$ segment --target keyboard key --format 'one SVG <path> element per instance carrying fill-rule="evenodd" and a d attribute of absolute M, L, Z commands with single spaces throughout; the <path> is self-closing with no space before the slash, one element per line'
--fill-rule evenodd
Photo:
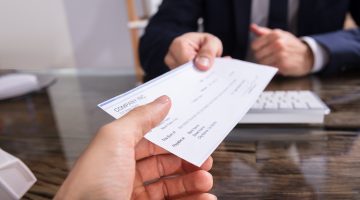
<path fill-rule="evenodd" d="M 293 109 L 293 107 L 292 103 L 288 102 L 284 102 L 280 103 L 280 107 L 279 105 L 280 109 Z"/>
<path fill-rule="evenodd" d="M 271 101 L 265 103 L 265 109 L 277 109 L 278 107 L 278 103 L 274 102 L 269 102 Z"/>
<path fill-rule="evenodd" d="M 293 104 L 296 109 L 308 109 L 309 108 L 307 104 L 303 102 L 299 102 L 301 101 L 297 102 L 294 102 Z"/>

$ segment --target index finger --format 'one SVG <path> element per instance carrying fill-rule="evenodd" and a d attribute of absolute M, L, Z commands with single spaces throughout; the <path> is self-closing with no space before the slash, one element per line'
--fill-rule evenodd
<path fill-rule="evenodd" d="M 264 48 L 265 47 L 271 44 L 271 43 L 279 38 L 280 38 L 280 36 L 279 31 L 275 30 L 270 33 L 269 34 L 258 37 L 252 44 L 251 47 L 254 51 L 257 51 Z"/>

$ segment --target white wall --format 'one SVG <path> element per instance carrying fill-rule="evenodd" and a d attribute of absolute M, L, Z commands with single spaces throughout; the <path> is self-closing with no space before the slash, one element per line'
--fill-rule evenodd
<path fill-rule="evenodd" d="M 125 7 L 125 1 L 121 0 L 0 0 L 0 69 L 9 68 L 37 68 L 60 67 L 85 67 L 118 68 L 132 69 L 133 61 L 131 50 L 130 38 L 127 27 L 127 17 Z"/>
<path fill-rule="evenodd" d="M 124 0 L 64 0 L 65 9 L 68 20 L 68 26 L 71 34 L 73 47 L 75 53 L 76 65 L 79 67 L 122 67 L 124 68 L 133 66 L 133 59 L 129 33 L 127 27 L 127 14 Z"/>
<path fill-rule="evenodd" d="M 0 68 L 42 67 L 57 66 L 74 66 L 73 54 L 70 42 L 70 37 L 66 25 L 66 20 L 61 0 L 25 0 L 0 0 Z"/>

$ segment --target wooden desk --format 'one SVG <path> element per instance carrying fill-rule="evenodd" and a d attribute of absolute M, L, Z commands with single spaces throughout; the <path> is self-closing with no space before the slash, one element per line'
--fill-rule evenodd
<path fill-rule="evenodd" d="M 359 136 L 360 124 L 360 84 L 359 73 L 329 78 L 308 77 L 297 79 L 288 79 L 278 78 L 272 82 L 268 89 L 311 89 L 320 95 L 328 104 L 332 111 L 323 126 L 259 126 L 255 127 L 243 126 L 238 126 L 220 146 L 213 155 L 214 159 L 214 166 L 211 172 L 214 176 L 214 188 L 212 192 L 217 195 L 219 199 L 360 199 L 360 140 Z M 52 198 L 69 171 L 71 166 L 100 126 L 113 119 L 96 107 L 97 103 L 132 88 L 137 80 L 133 75 L 124 75 L 116 71 L 102 72 L 88 70 L 75 72 L 71 71 L 58 70 L 47 72 L 38 72 L 51 74 L 58 77 L 57 82 L 47 90 L 15 99 L 0 102 L 0 147 L 23 160 L 30 168 L 38 178 L 37 182 L 23 198 L 28 199 L 48 199 Z"/>

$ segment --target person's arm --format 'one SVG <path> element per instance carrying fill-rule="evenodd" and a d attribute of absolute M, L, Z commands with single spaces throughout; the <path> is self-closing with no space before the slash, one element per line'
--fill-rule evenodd
<path fill-rule="evenodd" d="M 167 72 L 169 69 L 164 60 L 170 45 L 175 38 L 187 32 L 196 32 L 198 28 L 198 19 L 201 17 L 203 8 L 203 0 L 164 0 L 160 7 L 158 12 L 151 18 L 143 36 L 140 41 L 139 50 L 141 64 L 146 74 L 146 79 L 148 80 Z"/>
<path fill-rule="evenodd" d="M 349 30 L 344 30 L 323 34 L 314 35 L 310 36 L 319 44 L 326 49 L 329 56 L 328 63 L 323 67 L 322 72 L 327 74 L 334 73 L 341 71 L 344 67 L 348 67 L 354 65 L 360 65 L 360 28 L 356 28 Z M 352 0 L 349 6 L 351 14 L 357 25 L 360 25 L 360 1 L 356 0 Z"/>
<path fill-rule="evenodd" d="M 335 73 L 342 70 L 344 66 L 347 67 L 353 65 L 360 65 L 360 29 L 356 27 L 356 29 L 340 31 L 324 34 L 310 36 L 317 42 L 324 47 L 327 51 L 329 56 L 329 60 L 327 64 L 323 68 L 322 72 L 327 73 Z"/>

